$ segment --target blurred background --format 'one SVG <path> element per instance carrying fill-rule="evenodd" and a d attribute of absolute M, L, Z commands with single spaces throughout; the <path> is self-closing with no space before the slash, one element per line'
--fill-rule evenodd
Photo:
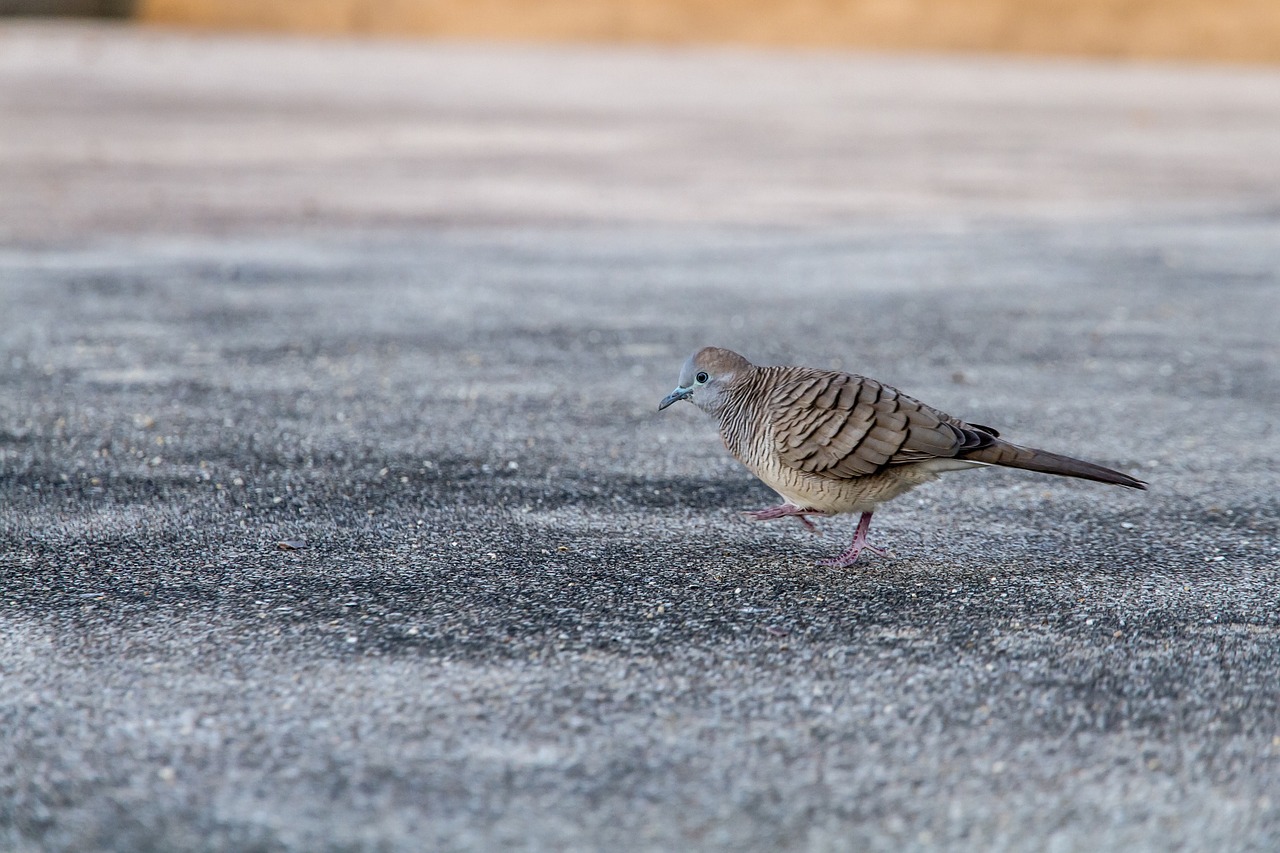
<path fill-rule="evenodd" d="M 475 0 L 466 3 L 455 0 L 0 0 L 0 13 L 126 16 L 147 22 L 207 27 L 335 34 L 352 33 L 473 38 L 731 43 L 914 50 L 980 51 L 1267 62 L 1280 61 L 1280 4 L 1270 0 Z"/>
<path fill-rule="evenodd" d="M 1100 217 L 1270 210 L 1279 193 L 1274 62 L 1280 60 L 1280 2 L 1260 0 L 538 0 L 0 0 L 0 182 L 0 240 L 43 243 L 128 235 L 520 225 L 656 223 L 818 227 L 925 218 L 936 224 L 985 218 Z"/>

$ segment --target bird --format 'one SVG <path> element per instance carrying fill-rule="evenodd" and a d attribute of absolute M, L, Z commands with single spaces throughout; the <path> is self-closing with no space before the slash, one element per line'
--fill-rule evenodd
<path fill-rule="evenodd" d="M 729 453 L 782 498 L 782 504 L 745 513 L 756 521 L 794 517 L 812 532 L 817 529 L 808 517 L 861 513 L 852 542 L 839 556 L 819 561 L 820 565 L 839 568 L 853 566 L 864 551 L 883 556 L 887 552 L 867 542 L 872 515 L 879 506 L 944 473 L 982 466 L 1000 466 L 1084 479 L 1145 491 L 1148 484 L 1129 475 L 1090 462 L 1005 441 L 996 429 L 955 418 L 879 381 L 853 373 L 796 366 L 757 366 L 732 350 L 706 346 L 689 357 L 682 366 L 676 388 L 659 402 L 659 412 L 679 401 L 689 401 L 718 421 L 720 435 Z"/>

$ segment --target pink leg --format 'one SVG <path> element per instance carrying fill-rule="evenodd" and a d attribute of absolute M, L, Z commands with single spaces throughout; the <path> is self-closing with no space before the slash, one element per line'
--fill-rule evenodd
<path fill-rule="evenodd" d="M 818 561 L 819 565 L 836 568 L 843 568 L 851 566 L 856 562 L 861 552 L 865 550 L 881 556 L 887 554 L 884 550 L 871 545 L 866 541 L 872 514 L 871 512 L 864 512 L 859 521 L 853 541 L 847 549 L 837 557 Z"/>
<path fill-rule="evenodd" d="M 770 520 L 787 517 L 794 517 L 811 532 L 816 532 L 817 528 L 806 516 L 811 515 L 824 515 L 825 513 L 810 509 L 806 509 L 789 504 L 780 505 L 760 510 L 748 511 L 744 513 L 749 518 L 756 521 Z"/>

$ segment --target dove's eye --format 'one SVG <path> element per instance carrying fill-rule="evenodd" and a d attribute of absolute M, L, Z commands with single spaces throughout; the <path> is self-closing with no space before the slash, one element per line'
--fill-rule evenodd
<path fill-rule="evenodd" d="M 709 379 L 709 375 L 705 372 L 700 372 L 695 375 L 695 380 L 697 384 L 705 384 Z"/>

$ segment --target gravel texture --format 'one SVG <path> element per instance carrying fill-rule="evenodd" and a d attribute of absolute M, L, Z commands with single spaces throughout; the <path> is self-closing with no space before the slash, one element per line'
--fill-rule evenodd
<path fill-rule="evenodd" d="M 127 29 L 13 25 L 0 30 L 1 150 L 0 401 L 0 848 L 17 851 L 676 850 L 1273 850 L 1280 846 L 1280 215 L 1280 160 L 1256 155 L 1280 143 L 1280 72 L 983 60 L 220 39 Z M 891 552 L 843 571 L 813 565 L 847 544 L 854 518 L 823 520 L 818 538 L 793 523 L 751 524 L 736 511 L 767 505 L 771 496 L 722 451 L 711 423 L 690 405 L 655 412 L 688 352 L 712 342 L 761 361 L 855 369 L 1023 442 L 1117 466 L 1151 482 L 1147 494 L 1005 470 L 955 473 L 881 509 L 871 539 Z M 254 63 L 284 56 L 283 72 L 250 85 Z"/>

